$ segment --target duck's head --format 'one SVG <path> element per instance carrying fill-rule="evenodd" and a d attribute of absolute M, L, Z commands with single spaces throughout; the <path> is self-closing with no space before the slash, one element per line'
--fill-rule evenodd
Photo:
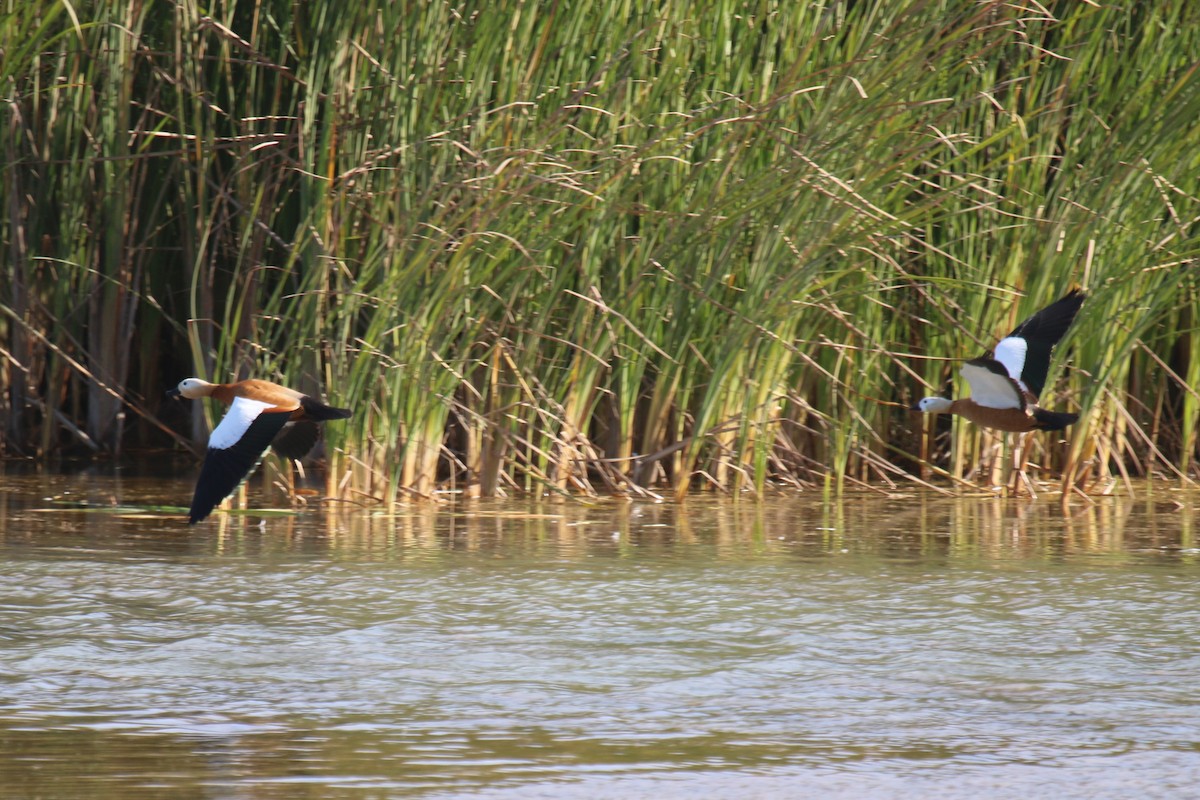
<path fill-rule="evenodd" d="M 911 407 L 911 410 L 926 413 L 944 413 L 949 412 L 952 402 L 950 399 L 938 396 L 924 397 Z"/>
<path fill-rule="evenodd" d="M 175 398 L 198 399 L 210 395 L 214 385 L 201 379 L 195 378 L 187 378 L 180 382 L 177 387 L 168 391 L 167 396 Z"/>

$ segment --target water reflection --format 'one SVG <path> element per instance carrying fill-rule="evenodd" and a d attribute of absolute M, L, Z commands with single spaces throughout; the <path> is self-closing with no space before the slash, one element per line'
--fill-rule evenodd
<path fill-rule="evenodd" d="M 696 500 L 680 506 L 623 502 L 482 503 L 406 510 L 396 516 L 326 507 L 283 518 L 224 514 L 191 529 L 177 516 L 125 508 L 177 504 L 191 484 L 145 475 L 83 472 L 72 476 L 4 475 L 0 489 L 0 728 L 0 797 L 395 797 L 796 796 L 797 785 L 823 796 L 1130 796 L 1170 796 L 1200 778 L 1200 715 L 1190 687 L 1199 668 L 1194 496 L 1161 486 L 1143 496 L 1072 504 L 910 494 L 854 497 L 836 504 L 789 496 L 758 504 Z M 116 506 L 118 513 L 65 506 Z"/>
<path fill-rule="evenodd" d="M 65 546 L 81 546 L 80 536 L 99 536 L 105 549 L 126 545 L 146 554 L 188 553 L 201 544 L 207 551 L 251 555 L 269 551 L 321 552 L 333 550 L 377 558 L 411 558 L 413 547 L 458 550 L 499 549 L 513 556 L 557 548 L 590 550 L 628 556 L 630 546 L 665 551 L 680 547 L 707 546 L 715 556 L 741 558 L 785 552 L 814 559 L 865 553 L 898 558 L 1063 557 L 1073 555 L 1144 555 L 1145 550 L 1188 560 L 1196 547 L 1193 524 L 1198 496 L 1169 486 L 1143 487 L 1144 496 L 1076 500 L 1063 510 L 1056 501 L 1008 500 L 913 493 L 851 495 L 836 503 L 803 496 L 778 497 L 763 503 L 697 499 L 681 505 L 605 500 L 584 503 L 552 499 L 538 504 L 482 501 L 466 504 L 405 508 L 395 515 L 334 505 L 270 519 L 248 514 L 217 516 L 211 524 L 192 529 L 180 524 L 178 506 L 190 496 L 190 482 L 145 475 L 124 476 L 90 470 L 70 477 L 50 474 L 3 475 L 0 485 L 0 534 L 9 545 L 49 545 L 57 535 L 66 537 Z M 255 488 L 250 505 L 265 505 Z"/>

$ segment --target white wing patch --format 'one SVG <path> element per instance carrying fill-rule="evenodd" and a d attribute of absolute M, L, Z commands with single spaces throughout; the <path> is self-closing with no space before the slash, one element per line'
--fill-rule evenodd
<path fill-rule="evenodd" d="M 1024 400 L 1013 380 L 993 372 L 982 366 L 966 363 L 961 367 L 961 373 L 970 385 L 971 391 L 971 399 L 978 405 L 994 409 L 1024 409 Z M 1005 363 L 1005 367 L 1011 371 L 1011 367 Z"/>
<path fill-rule="evenodd" d="M 226 449 L 237 443 L 242 437 L 250 426 L 264 410 L 274 407 L 272 404 L 237 396 L 225 416 L 211 434 L 208 443 L 208 448 L 219 449 Z"/>
<path fill-rule="evenodd" d="M 1016 381 L 1024 391 L 1029 392 L 1028 386 L 1020 379 L 1024 369 L 1028 349 L 1028 345 L 1025 339 L 1021 337 L 1008 337 L 1001 340 L 996 346 L 993 352 L 994 359 L 1003 365 L 1012 379 Z"/>

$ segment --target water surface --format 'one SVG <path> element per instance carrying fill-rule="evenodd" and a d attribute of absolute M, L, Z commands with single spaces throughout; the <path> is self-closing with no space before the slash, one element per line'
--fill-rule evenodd
<path fill-rule="evenodd" d="M 1200 779 L 1200 706 L 1197 702 L 1200 553 L 1193 542 L 1194 497 L 1164 487 L 1063 509 L 1056 502 L 945 497 L 912 492 L 855 496 L 834 504 L 799 495 L 752 503 L 476 503 L 384 515 L 363 510 L 268 517 L 222 514 L 195 528 L 171 514 L 81 510 L 70 505 L 176 504 L 191 493 L 189 483 L 111 471 L 62 476 L 0 474 L 0 797 L 201 798 L 985 797 L 1190 797 Z"/>

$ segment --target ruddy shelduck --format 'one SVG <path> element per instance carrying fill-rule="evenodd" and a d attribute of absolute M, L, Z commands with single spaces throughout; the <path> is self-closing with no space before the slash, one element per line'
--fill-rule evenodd
<path fill-rule="evenodd" d="M 925 397 L 911 408 L 920 412 L 957 414 L 981 426 L 1010 432 L 1045 431 L 1061 430 L 1078 420 L 1078 414 L 1048 411 L 1038 407 L 1037 401 L 1048 375 L 1052 350 L 1070 327 L 1086 296 L 1082 290 L 1073 289 L 1063 297 L 1024 320 L 989 353 L 964 363 L 960 371 L 970 387 L 970 397 L 952 400 L 944 397 Z"/>
<path fill-rule="evenodd" d="M 302 458 L 315 445 L 319 432 L 316 423 L 351 417 L 351 410 L 332 407 L 302 393 L 271 382 L 253 379 L 227 384 L 214 384 L 194 377 L 183 380 L 168 396 L 192 399 L 211 397 L 228 406 L 228 411 L 211 434 L 190 510 L 189 523 L 194 525 L 207 517 L 215 506 L 234 491 L 256 466 L 269 446 L 288 459 Z"/>

